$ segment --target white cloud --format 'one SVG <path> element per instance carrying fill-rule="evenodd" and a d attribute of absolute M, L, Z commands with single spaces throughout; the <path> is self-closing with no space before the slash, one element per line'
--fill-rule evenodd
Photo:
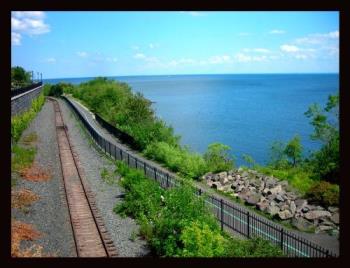
<path fill-rule="evenodd" d="M 56 63 L 56 59 L 53 57 L 45 59 L 45 62 L 50 63 Z"/>
<path fill-rule="evenodd" d="M 139 46 L 133 45 L 131 48 L 134 50 L 139 50 L 140 49 Z"/>
<path fill-rule="evenodd" d="M 134 58 L 139 59 L 144 59 L 147 57 L 142 53 L 138 53 L 134 55 Z"/>
<path fill-rule="evenodd" d="M 268 49 L 262 48 L 244 48 L 243 51 L 245 52 L 249 52 L 264 53 L 270 53 L 272 52 Z"/>
<path fill-rule="evenodd" d="M 11 32 L 11 41 L 12 45 L 17 45 L 15 46 L 21 45 L 21 36 L 20 34 L 15 32 Z"/>
<path fill-rule="evenodd" d="M 272 30 L 268 33 L 271 34 L 282 34 L 287 33 L 283 30 L 275 29 L 273 30 Z"/>
<path fill-rule="evenodd" d="M 242 53 L 238 53 L 233 57 L 239 62 L 249 62 L 254 61 L 258 62 L 267 60 L 267 56 L 264 55 L 260 56 L 252 56 Z"/>
<path fill-rule="evenodd" d="M 159 44 L 157 43 L 150 43 L 149 46 L 151 49 L 159 47 Z"/>
<path fill-rule="evenodd" d="M 213 56 L 209 58 L 208 62 L 211 64 L 222 64 L 231 62 L 231 57 L 227 55 L 222 55 L 224 56 Z"/>
<path fill-rule="evenodd" d="M 12 39 L 13 41 L 13 45 L 19 45 L 18 39 L 20 39 L 23 35 L 27 35 L 31 36 L 44 34 L 50 32 L 50 26 L 44 22 L 45 17 L 45 13 L 41 11 L 16 11 L 11 13 L 11 27 L 12 35 L 16 38 Z"/>
<path fill-rule="evenodd" d="M 285 52 L 290 53 L 298 52 L 300 50 L 297 46 L 285 44 L 285 45 L 280 46 L 280 49 Z"/>
<path fill-rule="evenodd" d="M 310 44 L 312 45 L 319 44 L 332 41 L 337 41 L 339 38 L 339 31 L 338 30 L 334 31 L 320 34 L 322 33 L 309 34 L 308 36 L 296 39 L 295 43 L 296 42 L 298 44 Z"/>
<path fill-rule="evenodd" d="M 83 51 L 79 51 L 81 52 L 77 52 L 77 54 L 79 57 L 86 58 L 88 55 L 88 53 Z"/>

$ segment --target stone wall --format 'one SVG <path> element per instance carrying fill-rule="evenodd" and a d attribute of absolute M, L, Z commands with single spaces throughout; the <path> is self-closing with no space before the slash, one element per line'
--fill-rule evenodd
<path fill-rule="evenodd" d="M 260 174 L 253 170 L 244 171 L 243 169 L 239 169 L 216 174 L 208 173 L 202 177 L 206 184 L 213 188 L 235 197 L 239 198 L 247 204 L 255 206 L 259 210 L 272 216 L 275 216 L 281 220 L 288 222 L 298 229 L 304 231 L 314 229 L 316 233 L 323 232 L 330 232 L 337 235 L 339 231 L 339 209 L 336 207 L 330 207 L 326 208 L 316 205 L 309 204 L 308 200 L 301 197 L 303 196 L 290 186 L 287 181 L 280 181 L 273 177 Z"/>
<path fill-rule="evenodd" d="M 17 115 L 24 112 L 30 108 L 31 106 L 32 100 L 38 97 L 39 94 L 41 93 L 43 86 L 40 86 L 36 88 L 36 89 L 28 91 L 27 93 L 21 94 L 17 96 L 11 98 L 11 117 L 15 115 Z"/>

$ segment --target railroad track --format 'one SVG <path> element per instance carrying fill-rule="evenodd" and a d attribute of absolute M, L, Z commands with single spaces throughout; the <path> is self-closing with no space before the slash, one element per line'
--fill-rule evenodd
<path fill-rule="evenodd" d="M 58 101 L 53 98 L 47 98 L 53 103 L 55 112 L 55 119 L 57 138 L 65 192 L 68 205 L 76 249 L 78 257 L 117 257 L 117 251 L 105 227 L 101 216 L 96 206 L 93 193 L 89 188 L 86 182 L 84 173 L 82 169 L 77 155 L 74 151 L 74 149 L 70 142 L 69 136 L 65 125 L 63 119 Z"/>

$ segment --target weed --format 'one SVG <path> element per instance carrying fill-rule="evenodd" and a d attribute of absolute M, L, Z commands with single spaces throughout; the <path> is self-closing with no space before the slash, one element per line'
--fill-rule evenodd
<path fill-rule="evenodd" d="M 11 192 L 11 207 L 14 208 L 20 209 L 24 209 L 30 205 L 34 202 L 38 200 L 39 200 L 39 196 L 27 189 L 22 189 L 20 190 Z"/>
<path fill-rule="evenodd" d="M 20 175 L 25 179 L 30 181 L 39 182 L 46 181 L 50 179 L 51 178 L 51 174 L 48 172 L 39 167 L 37 164 L 34 164 L 30 167 L 23 168 L 20 172 Z"/>

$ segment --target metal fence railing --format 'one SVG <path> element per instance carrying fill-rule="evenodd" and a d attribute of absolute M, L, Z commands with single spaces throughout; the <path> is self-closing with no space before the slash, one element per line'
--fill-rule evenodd
<path fill-rule="evenodd" d="M 208 193 L 204 193 L 202 189 L 196 188 L 196 195 L 203 195 L 204 199 L 220 223 L 222 229 L 227 228 L 239 233 L 249 238 L 254 237 L 260 237 L 265 239 L 280 247 L 287 256 L 294 257 L 337 257 L 336 254 L 283 228 L 264 218 L 256 215 L 243 208 L 211 195 Z M 105 139 L 88 121 L 82 114 L 73 102 L 64 96 L 63 97 L 82 122 L 97 145 L 108 155 L 117 160 L 121 160 L 127 163 L 129 167 L 139 169 L 148 177 L 160 183 L 161 187 L 168 188 L 181 185 L 180 180 L 174 176 L 159 169 L 146 162 L 138 156 L 133 155 Z"/>
<path fill-rule="evenodd" d="M 11 90 L 11 98 L 23 93 L 24 93 L 33 89 L 37 87 L 42 86 L 42 82 L 37 82 L 39 83 L 34 83 L 28 86 L 23 87 L 19 88 L 18 88 Z"/>

